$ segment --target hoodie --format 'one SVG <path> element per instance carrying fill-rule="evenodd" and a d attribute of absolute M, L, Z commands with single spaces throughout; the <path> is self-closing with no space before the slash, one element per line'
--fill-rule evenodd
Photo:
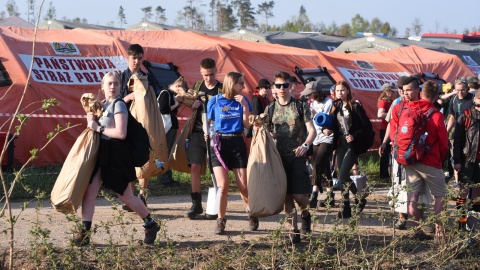
<path fill-rule="evenodd" d="M 442 169 L 443 165 L 443 161 L 449 150 L 449 144 L 447 131 L 445 125 L 445 120 L 443 114 L 437 110 L 432 113 L 426 124 L 426 130 L 428 133 L 426 140 L 426 145 L 431 146 L 431 148 L 423 159 L 418 162 L 424 165 Z M 396 134 L 399 120 L 398 115 L 401 108 L 401 102 L 393 107 L 392 112 L 392 116 L 390 124 L 390 138 L 393 142 Z M 407 102 L 412 109 L 420 109 L 424 113 L 434 106 L 432 102 L 421 98 L 420 100 Z"/>

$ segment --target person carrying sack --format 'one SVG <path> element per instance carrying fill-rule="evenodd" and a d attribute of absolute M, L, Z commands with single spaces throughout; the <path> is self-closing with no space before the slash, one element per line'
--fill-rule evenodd
<path fill-rule="evenodd" d="M 230 72 L 225 76 L 224 83 L 224 94 L 219 94 L 209 99 L 207 106 L 207 119 L 213 126 L 214 133 L 208 136 L 212 136 L 210 148 L 212 167 L 219 187 L 220 197 L 218 216 L 214 230 L 215 234 L 224 234 L 227 219 L 225 217 L 227 208 L 229 185 L 229 178 L 228 174 L 230 169 L 234 172 L 236 179 L 237 186 L 249 212 L 248 200 L 247 177 L 246 169 L 247 167 L 247 150 L 243 135 L 244 128 L 250 127 L 249 118 L 252 108 L 247 98 L 241 94 L 245 84 L 245 82 L 242 74 L 237 72 Z M 250 230 L 255 231 L 258 229 L 258 218 L 249 215 L 249 222 Z"/>
<path fill-rule="evenodd" d="M 114 102 L 119 95 L 120 85 L 118 77 L 112 72 L 108 72 L 102 80 L 102 89 L 105 95 L 104 110 L 102 115 L 99 119 L 92 113 L 87 113 L 87 127 L 100 134 L 100 144 L 98 158 L 82 202 L 82 229 L 76 232 L 73 239 L 74 243 L 81 246 L 88 245 L 92 234 L 90 231 L 95 208 L 96 197 L 101 187 L 102 186 L 117 193 L 120 200 L 126 205 L 135 211 L 144 221 L 145 236 L 144 241 L 145 244 L 153 244 L 160 228 L 156 221 L 152 219 L 148 209 L 139 197 L 134 196 L 131 182 L 135 181 L 136 178 L 132 152 L 126 141 L 129 113 L 124 102 Z"/>

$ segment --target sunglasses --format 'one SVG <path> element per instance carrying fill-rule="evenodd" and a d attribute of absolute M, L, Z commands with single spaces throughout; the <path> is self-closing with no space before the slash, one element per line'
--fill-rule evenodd
<path fill-rule="evenodd" d="M 275 86 L 275 88 L 280 89 L 283 87 L 284 89 L 289 88 L 290 84 L 291 83 L 276 84 L 278 83 L 274 84 Z"/>

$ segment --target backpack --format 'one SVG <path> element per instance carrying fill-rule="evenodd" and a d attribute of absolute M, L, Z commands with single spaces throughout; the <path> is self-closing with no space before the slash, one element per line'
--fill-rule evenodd
<path fill-rule="evenodd" d="M 355 147 L 355 152 L 358 156 L 365 153 L 373 146 L 375 138 L 375 133 L 370 119 L 366 113 L 360 101 L 356 100 L 354 104 L 354 106 L 360 106 L 357 110 L 360 115 L 359 116 L 361 122 L 363 127 L 362 128 L 364 132 L 363 131 L 363 136 L 355 139 L 358 140 L 362 142 L 362 143 L 356 142 L 358 143 L 354 143 Z M 343 111 L 339 112 L 343 113 Z"/>
<path fill-rule="evenodd" d="M 398 113 L 398 122 L 393 144 L 393 149 L 394 157 L 399 164 L 406 165 L 414 164 L 422 160 L 431 148 L 431 146 L 426 145 L 425 141 L 428 135 L 427 131 L 427 123 L 431 115 L 438 110 L 433 107 L 426 111 L 422 111 L 419 109 L 413 109 L 406 103 L 402 101 L 399 103 L 400 109 Z"/>
<path fill-rule="evenodd" d="M 149 161 L 150 157 L 150 152 L 151 148 L 148 135 L 146 130 L 131 114 L 128 110 L 128 115 L 127 134 L 125 140 L 130 149 L 132 154 L 133 164 L 137 167 L 141 167 Z M 126 103 L 122 100 L 124 99 L 116 98 L 112 106 L 114 107 L 116 102 L 120 101 Z"/>

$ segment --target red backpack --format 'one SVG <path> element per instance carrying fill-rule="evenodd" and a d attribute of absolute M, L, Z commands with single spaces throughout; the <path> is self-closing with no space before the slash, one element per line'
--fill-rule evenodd
<path fill-rule="evenodd" d="M 430 117 L 437 109 L 433 107 L 424 112 L 419 108 L 414 109 L 407 103 L 403 101 L 399 103 L 400 109 L 398 113 L 398 123 L 393 144 L 393 153 L 394 157 L 399 164 L 406 165 L 414 164 L 423 159 L 431 147 L 425 143 L 428 134 L 427 129 L 427 123 Z"/>

